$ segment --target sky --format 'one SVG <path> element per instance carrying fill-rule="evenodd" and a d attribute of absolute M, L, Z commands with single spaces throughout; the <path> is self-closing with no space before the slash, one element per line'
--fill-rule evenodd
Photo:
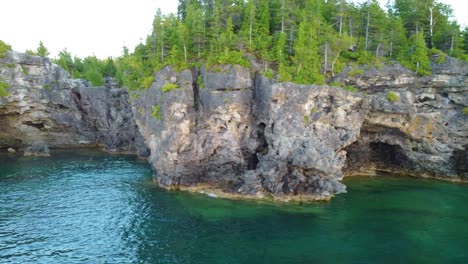
<path fill-rule="evenodd" d="M 41 40 L 51 53 L 51 57 L 57 56 L 58 52 L 66 48 L 69 52 L 80 57 L 94 55 L 102 59 L 111 56 L 116 57 L 121 55 L 123 46 L 127 46 L 131 50 L 151 33 L 152 22 L 157 9 L 161 9 L 163 13 L 176 13 L 178 0 L 1 0 L 2 13 L 0 17 L 0 39 L 10 44 L 15 51 L 35 50 Z M 462 14 L 468 10 L 468 0 L 438 0 L 452 6 L 458 21 L 461 25 L 468 25 L 468 15 Z M 385 4 L 388 0 L 378 0 Z"/>

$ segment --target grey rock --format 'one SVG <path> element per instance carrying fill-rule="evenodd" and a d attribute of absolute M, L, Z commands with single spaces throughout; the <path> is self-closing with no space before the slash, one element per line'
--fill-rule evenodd
<path fill-rule="evenodd" d="M 50 156 L 50 152 L 48 146 L 43 142 L 34 142 L 31 147 L 26 148 L 24 152 L 24 156 L 42 156 L 46 157 Z"/>
<path fill-rule="evenodd" d="M 94 146 L 102 146 L 105 150 L 113 152 L 137 152 L 141 155 L 148 155 L 148 151 L 134 121 L 129 101 L 129 93 L 123 88 L 116 88 L 113 79 L 106 79 L 107 87 L 90 87 L 88 81 L 71 79 L 69 74 L 57 65 L 51 63 L 49 59 L 16 52 L 7 52 L 6 58 L 0 58 L 0 64 L 9 66 L 0 66 L 0 78 L 9 84 L 9 96 L 0 99 L 0 148 L 10 147 L 15 148 L 23 148 L 39 141 L 44 142 L 51 148 Z"/>
<path fill-rule="evenodd" d="M 250 75 L 249 71 L 238 66 L 220 66 L 209 69 L 202 67 L 199 77 L 197 70 L 176 73 L 169 66 L 156 75 L 155 82 L 151 88 L 140 93 L 139 99 L 134 101 L 133 108 L 137 123 L 151 151 L 150 162 L 155 170 L 160 185 L 170 188 L 179 188 L 208 185 L 226 192 L 256 197 L 267 197 L 271 195 L 276 199 L 288 201 L 305 196 L 314 199 L 327 199 L 335 194 L 345 192 L 347 188 L 340 182 L 343 177 L 358 174 L 374 175 L 385 172 L 421 177 L 429 177 L 456 180 L 466 178 L 466 150 L 468 129 L 465 115 L 461 114 L 466 101 L 468 71 L 461 71 L 467 64 L 449 59 L 446 66 L 435 66 L 433 76 L 419 77 L 399 64 L 387 65 L 382 69 L 372 68 L 357 76 L 346 75 L 352 69 L 348 69 L 334 79 L 344 84 L 354 85 L 367 94 L 348 92 L 342 89 L 325 86 L 301 85 L 289 83 L 276 83 L 264 77 Z M 161 92 L 161 87 L 169 82 L 176 82 L 182 88 L 166 93 Z M 399 95 L 399 100 L 393 103 L 386 98 L 390 90 Z M 203 90 L 195 84 L 201 79 L 204 84 Z M 159 117 L 150 117 L 157 106 Z"/>
<path fill-rule="evenodd" d="M 8 148 L 7 151 L 10 153 L 16 153 L 16 150 L 12 148 Z"/>
<path fill-rule="evenodd" d="M 149 89 L 142 91 L 133 102 L 134 117 L 151 151 L 150 161 L 157 173 L 157 179 L 162 186 L 176 188 L 207 184 L 224 191 L 251 196 L 261 196 L 269 193 L 288 201 L 289 197 L 308 196 L 318 199 L 325 199 L 337 193 L 346 191 L 344 185 L 339 182 L 343 176 L 341 169 L 345 164 L 345 153 L 343 149 L 357 139 L 365 113 L 361 109 L 365 101 L 362 96 L 352 94 L 341 89 L 325 87 L 297 85 L 290 83 L 275 84 L 264 78 L 259 77 L 254 81 L 248 70 L 233 66 L 219 66 L 223 71 L 212 72 L 203 68 L 199 77 L 187 70 L 176 74 L 170 66 L 156 74 L 154 84 Z M 160 89 L 168 82 L 176 82 L 181 88 L 165 93 Z M 193 82 L 203 77 L 205 87 L 198 91 Z M 155 109 L 159 109 L 158 116 L 152 115 Z"/>
<path fill-rule="evenodd" d="M 50 147 L 101 146 L 108 151 L 131 152 L 147 157 L 155 172 L 155 177 L 161 186 L 169 188 L 189 188 L 207 186 L 227 194 L 257 198 L 271 198 L 284 201 L 296 200 L 327 199 L 347 189 L 340 181 L 345 176 L 387 173 L 454 180 L 467 180 L 468 116 L 462 113 L 468 102 L 468 64 L 449 58 L 443 65 L 433 64 L 433 75 L 420 77 L 396 63 L 378 68 L 365 69 L 362 74 L 350 76 L 351 66 L 330 80 L 357 87 L 359 92 L 353 93 L 337 87 L 277 83 L 264 77 L 251 75 L 250 71 L 239 66 L 226 65 L 176 72 L 169 66 L 155 74 L 155 81 L 149 89 L 129 93 L 126 89 L 116 87 L 114 80 L 106 78 L 106 87 L 91 87 L 87 81 L 71 79 L 67 73 L 47 59 L 8 51 L 7 58 L 0 60 L 15 67 L 0 67 L 0 77 L 10 83 L 9 96 L 0 100 L 0 147 L 21 148 L 42 140 Z M 399 94 L 399 100 L 392 102 L 386 98 L 389 91 Z M 168 83 L 176 84 L 178 88 L 167 92 L 161 90 Z"/>

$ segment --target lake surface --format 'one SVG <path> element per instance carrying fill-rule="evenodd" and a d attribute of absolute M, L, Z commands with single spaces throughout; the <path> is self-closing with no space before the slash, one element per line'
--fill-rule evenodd
<path fill-rule="evenodd" d="M 344 179 L 350 193 L 339 195 L 330 202 L 301 206 L 281 206 L 242 201 L 223 200 L 196 194 L 166 191 L 155 186 L 150 167 L 147 163 L 132 156 L 112 155 L 89 150 L 54 151 L 51 158 L 22 157 L 18 155 L 0 154 L 0 263 L 235 263 L 468 263 L 468 185 L 418 179 L 385 177 Z"/>

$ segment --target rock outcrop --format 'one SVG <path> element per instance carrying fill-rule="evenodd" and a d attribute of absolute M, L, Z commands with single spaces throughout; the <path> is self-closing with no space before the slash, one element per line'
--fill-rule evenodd
<path fill-rule="evenodd" d="M 463 113 L 463 109 L 468 106 L 468 64 L 448 57 L 444 64 L 433 63 L 433 75 L 424 77 L 419 77 L 397 64 L 393 65 L 387 65 L 382 69 L 375 68 L 366 70 L 361 74 L 354 76 L 349 76 L 346 70 L 334 80 L 342 83 L 359 87 L 361 92 L 368 94 L 369 106 L 361 131 L 359 139 L 347 149 L 348 155 L 345 173 L 349 175 L 376 174 L 383 172 L 419 177 L 440 178 L 457 181 L 468 179 L 466 167 L 466 152 L 468 140 L 468 116 Z M 394 93 L 398 98 L 393 102 L 387 99 L 388 93 Z"/>
<path fill-rule="evenodd" d="M 468 180 L 468 115 L 463 113 L 468 105 L 468 64 L 449 58 L 442 64 L 433 64 L 433 76 L 421 77 L 397 64 L 357 71 L 350 75 L 351 67 L 329 81 L 342 86 L 354 86 L 359 91 L 351 92 L 338 87 L 277 83 L 239 66 L 227 65 L 176 72 L 169 66 L 157 73 L 153 84 L 149 89 L 128 93 L 124 88 L 116 88 L 111 79 L 106 80 L 106 87 L 92 87 L 86 81 L 73 79 L 62 69 L 47 59 L 14 52 L 7 52 L 7 57 L 0 60 L 0 78 L 10 85 L 9 96 L 0 98 L 0 148 L 21 149 L 40 140 L 52 148 L 101 145 L 108 151 L 137 152 L 143 156 L 151 154 L 149 160 L 155 171 L 157 181 L 163 187 L 207 192 L 216 197 L 244 197 L 270 199 L 283 201 L 324 200 L 347 190 L 340 180 L 345 176 L 387 173 L 462 181 Z"/>
<path fill-rule="evenodd" d="M 32 145 L 32 146 L 26 148 L 24 152 L 24 156 L 38 156 L 49 157 L 50 155 L 50 151 L 47 145 L 43 142 L 34 142 Z"/>
<path fill-rule="evenodd" d="M 270 197 L 281 201 L 326 199 L 347 189 L 340 183 L 341 177 L 359 174 L 375 175 L 385 172 L 412 176 L 466 180 L 467 116 L 462 113 L 467 104 L 468 80 L 468 65 L 449 58 L 444 65 L 434 64 L 434 75 L 427 77 L 419 77 L 397 64 L 384 66 L 384 69 L 369 69 L 362 74 L 351 77 L 348 69 L 333 80 L 344 85 L 354 85 L 360 92 L 350 92 L 337 87 L 275 83 L 264 77 L 254 76 L 246 69 L 236 66 L 216 66 L 210 69 L 175 72 L 169 66 L 156 75 L 156 80 L 152 87 L 139 93 L 133 105 L 136 121 L 152 153 L 150 161 L 157 173 L 157 181 L 166 188 L 218 191 L 217 195 L 262 198 Z M 395 93 L 397 100 L 392 101 L 387 98 L 389 92 Z M 179 88 L 171 90 L 164 87 L 168 84 Z"/>
<path fill-rule="evenodd" d="M 342 169 L 346 160 L 345 148 L 357 140 L 365 115 L 366 98 L 358 94 L 353 94 L 342 89 L 323 86 L 296 85 L 291 83 L 273 83 L 263 77 L 252 78 L 248 70 L 237 66 L 219 66 L 209 70 L 203 68 L 200 74 L 186 70 L 178 73 L 167 67 L 156 75 L 156 80 L 152 87 L 139 93 L 133 105 L 136 121 L 151 150 L 150 161 L 157 172 L 157 179 L 162 186 L 173 188 L 191 188 L 195 186 L 207 186 L 234 196 L 266 197 L 272 195 L 278 200 L 305 199 L 326 199 L 335 194 L 345 191 L 345 186 L 339 182 L 343 178 Z M 163 92 L 165 86 L 171 82 L 180 88 Z"/>
<path fill-rule="evenodd" d="M 135 152 L 139 150 L 140 154 L 145 155 L 147 151 L 133 118 L 132 112 L 128 102 L 129 95 L 125 89 L 112 87 L 92 87 L 87 81 L 71 79 L 68 73 L 57 65 L 51 63 L 49 59 L 16 52 L 6 52 L 6 58 L 0 58 L 0 79 L 9 85 L 9 96 L 0 98 L 0 148 L 23 148 L 29 146 L 38 141 L 45 142 L 49 147 L 54 148 L 93 146 L 103 146 L 105 150 L 113 152 Z"/>

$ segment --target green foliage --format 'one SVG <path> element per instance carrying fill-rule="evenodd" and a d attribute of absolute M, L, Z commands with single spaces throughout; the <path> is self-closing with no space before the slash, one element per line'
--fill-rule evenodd
<path fill-rule="evenodd" d="M 419 75 L 430 75 L 432 70 L 431 65 L 430 67 L 429 51 L 426 45 L 422 31 L 413 35 L 410 39 L 411 47 L 409 51 L 409 60 L 406 64 L 409 68 L 413 70 Z"/>
<path fill-rule="evenodd" d="M 104 80 L 102 75 L 97 68 L 89 68 L 84 72 L 83 77 L 87 80 L 91 82 L 93 86 L 103 86 L 104 84 Z"/>
<path fill-rule="evenodd" d="M 204 87 L 204 82 L 202 74 L 201 76 L 200 74 L 197 78 L 197 84 L 199 89 L 203 89 Z"/>
<path fill-rule="evenodd" d="M 362 75 L 364 72 L 364 70 L 360 68 L 356 68 L 352 69 L 349 73 L 349 77 L 350 76 Z"/>
<path fill-rule="evenodd" d="M 178 85 L 174 83 L 166 83 L 161 89 L 163 93 L 169 92 L 175 89 L 180 88 L 179 85 Z"/>
<path fill-rule="evenodd" d="M 159 105 L 155 105 L 157 106 L 153 106 L 153 109 L 151 115 L 152 117 L 157 119 L 160 120 L 162 119 L 161 112 L 161 106 Z"/>
<path fill-rule="evenodd" d="M 348 63 L 354 63 L 363 69 L 352 70 L 349 75 L 362 74 L 364 67 L 382 67 L 387 60 L 397 60 L 420 75 L 431 74 L 429 49 L 436 49 L 444 52 L 437 55 L 437 62 L 442 63 L 446 55 L 468 60 L 468 29 L 462 30 L 452 18 L 453 12 L 450 7 L 435 0 L 403 0 L 389 1 L 385 9 L 378 5 L 380 1 L 313 0 L 297 1 L 267 0 L 225 0 L 221 1 L 195 0 L 179 0 L 178 14 L 163 14 L 159 9 L 155 14 L 151 33 L 132 52 L 124 46 L 121 58 L 99 60 L 94 57 L 74 58 L 65 50 L 54 61 L 76 78 L 83 78 L 101 86 L 103 77 L 114 77 L 120 85 L 125 85 L 129 90 L 144 89 L 150 86 L 155 72 L 170 64 L 176 72 L 205 63 L 207 67 L 223 64 L 237 64 L 259 72 L 270 78 L 275 71 L 279 81 L 307 84 L 323 84 L 326 78 L 341 72 Z M 34 54 L 45 56 L 49 53 L 42 42 Z M 0 57 L 4 55 L 5 46 L 10 51 L 10 46 L 0 42 Z M 434 24 L 430 24 L 429 7 L 432 11 Z M 204 84 L 199 83 L 200 90 Z"/>
<path fill-rule="evenodd" d="M 11 51 L 12 49 L 12 47 L 8 44 L 1 40 L 0 41 L 0 58 L 4 58 L 6 57 L 5 54 L 7 51 Z"/>
<path fill-rule="evenodd" d="M 142 82 L 142 88 L 146 89 L 150 87 L 151 87 L 151 86 L 154 81 L 154 77 L 152 74 L 151 76 L 145 77 Z"/>
<path fill-rule="evenodd" d="M 387 94 L 387 100 L 391 101 L 392 102 L 398 101 L 400 99 L 398 94 L 392 91 L 389 91 Z"/>
<path fill-rule="evenodd" d="M 304 122 L 305 126 L 308 126 L 310 124 L 309 117 L 306 115 L 305 114 L 303 120 L 304 118 Z"/>
<path fill-rule="evenodd" d="M 37 47 L 36 53 L 37 55 L 42 57 L 46 57 L 51 54 L 50 53 L 43 43 L 41 40 L 39 43 L 38 49 Z"/>
<path fill-rule="evenodd" d="M 358 88 L 357 88 L 353 86 L 347 85 L 342 88 L 344 89 L 351 92 L 357 92 L 359 91 Z"/>
<path fill-rule="evenodd" d="M 8 87 L 9 89 L 9 84 L 0 80 L 0 97 L 5 97 L 9 95 L 9 93 L 7 91 Z"/>
<path fill-rule="evenodd" d="M 334 81 L 330 83 L 329 86 L 341 87 L 342 86 L 340 82 Z"/>
<path fill-rule="evenodd" d="M 293 81 L 293 76 L 291 72 L 295 71 L 293 66 L 288 66 L 284 64 L 280 64 L 278 68 L 278 73 L 279 81 L 282 82 L 289 82 Z"/>
<path fill-rule="evenodd" d="M 34 51 L 28 49 L 28 50 L 25 51 L 26 54 L 30 55 L 37 56 L 37 53 Z"/>
<path fill-rule="evenodd" d="M 468 107 L 464 107 L 463 109 L 463 113 L 464 115 L 468 115 Z"/>
<path fill-rule="evenodd" d="M 319 38 L 318 34 L 319 26 L 319 21 L 315 20 L 310 20 L 305 18 L 301 23 L 300 22 L 298 36 L 294 48 L 296 55 L 293 60 L 296 71 L 294 75 L 293 81 L 302 84 L 323 84 L 326 78 L 320 73 L 321 67 L 319 51 Z M 303 16 L 306 16 L 304 12 Z"/>
<path fill-rule="evenodd" d="M 22 65 L 21 67 L 23 72 L 25 75 L 29 75 L 29 73 L 28 69 L 24 66 Z"/>
<path fill-rule="evenodd" d="M 435 48 L 432 48 L 431 50 L 431 54 L 436 56 L 436 60 L 434 61 L 438 64 L 442 64 L 445 63 L 447 55 L 442 51 Z"/>
<path fill-rule="evenodd" d="M 218 54 L 217 56 L 209 57 L 208 60 L 208 65 L 223 64 L 234 64 L 242 66 L 247 68 L 250 67 L 250 62 L 246 59 L 241 51 L 231 51 L 227 48 L 226 48 L 223 53 Z"/>
<path fill-rule="evenodd" d="M 274 77 L 274 73 L 270 68 L 266 68 L 266 69 L 263 73 L 264 76 L 270 79 L 272 79 Z"/>

